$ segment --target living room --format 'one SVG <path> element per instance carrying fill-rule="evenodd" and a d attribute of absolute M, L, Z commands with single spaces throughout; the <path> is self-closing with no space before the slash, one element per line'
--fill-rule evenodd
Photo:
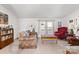
<path fill-rule="evenodd" d="M 10 43 L 7 44 L 8 40 L 7 42 L 4 37 L 3 37 L 1 41 L 2 43 L 0 45 L 1 45 L 0 49 L 1 47 L 0 53 L 7 54 L 7 53 L 11 54 L 13 53 L 22 54 L 20 53 L 29 54 L 67 54 L 65 53 L 74 54 L 78 54 L 79 48 L 78 50 L 79 44 L 78 36 L 79 22 L 78 24 L 79 18 L 78 20 L 79 16 L 78 17 L 79 10 L 79 4 L 1 4 L 0 7 L 0 13 L 2 17 L 0 19 L 1 23 L 0 21 L 0 27 L 1 27 L 0 29 L 2 30 L 6 28 L 8 29 L 9 28 L 13 28 L 12 34 L 13 33 L 11 37 L 13 38 L 10 40 L 9 40 Z M 6 20 L 3 21 L 4 17 L 5 14 L 9 15 L 7 17 L 7 23 L 5 23 Z M 3 44 L 3 39 L 5 42 Z M 5 36 L 8 38 L 7 36 L 9 35 Z M 5 31 L 6 33 L 6 30 Z M 74 42 L 71 42 L 72 41 Z M 73 52 L 70 52 L 71 51 Z"/>

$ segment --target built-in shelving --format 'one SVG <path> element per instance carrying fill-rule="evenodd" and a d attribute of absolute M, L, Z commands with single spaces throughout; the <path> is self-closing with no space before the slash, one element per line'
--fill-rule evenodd
<path fill-rule="evenodd" d="M 14 32 L 13 28 L 10 28 L 6 29 L 1 29 L 0 32 L 0 49 L 1 49 L 6 46 L 13 42 L 14 38 Z"/>

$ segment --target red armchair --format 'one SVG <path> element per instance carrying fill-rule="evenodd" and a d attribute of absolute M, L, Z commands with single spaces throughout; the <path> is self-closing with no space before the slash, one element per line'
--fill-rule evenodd
<path fill-rule="evenodd" d="M 62 27 L 58 28 L 58 30 L 59 31 L 55 32 L 55 36 L 56 36 L 61 39 L 68 37 L 67 36 L 68 31 L 67 27 Z"/>

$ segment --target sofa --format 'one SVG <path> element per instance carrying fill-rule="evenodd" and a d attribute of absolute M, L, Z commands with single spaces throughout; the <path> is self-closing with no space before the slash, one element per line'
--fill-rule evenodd
<path fill-rule="evenodd" d="M 37 46 L 37 38 L 36 35 L 37 37 L 36 32 L 30 32 L 28 36 L 27 35 L 26 37 L 24 32 L 20 32 L 19 35 L 19 48 L 23 49 L 26 48 L 36 48 Z"/>
<path fill-rule="evenodd" d="M 58 28 L 59 29 L 55 32 L 55 36 L 57 36 L 57 38 L 62 39 L 67 37 L 68 32 L 68 28 L 66 27 L 62 27 Z"/>
<path fill-rule="evenodd" d="M 68 43 L 72 46 L 79 46 L 79 38 L 75 37 L 77 36 L 72 36 L 68 35 L 66 39 L 67 39 Z"/>

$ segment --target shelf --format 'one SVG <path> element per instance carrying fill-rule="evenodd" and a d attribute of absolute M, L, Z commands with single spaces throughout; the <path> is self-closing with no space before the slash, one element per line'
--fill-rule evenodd
<path fill-rule="evenodd" d="M 11 34 L 4 34 L 0 36 L 5 36 L 13 34 L 14 33 L 9 33 Z"/>
<path fill-rule="evenodd" d="M 13 28 L 7 29 L 6 27 L 5 29 L 1 29 L 0 31 L 11 30 L 13 30 Z"/>
<path fill-rule="evenodd" d="M 8 45 L 13 42 L 14 32 L 13 28 L 9 28 L 11 29 L 4 29 L 0 30 L 0 49 Z"/>

